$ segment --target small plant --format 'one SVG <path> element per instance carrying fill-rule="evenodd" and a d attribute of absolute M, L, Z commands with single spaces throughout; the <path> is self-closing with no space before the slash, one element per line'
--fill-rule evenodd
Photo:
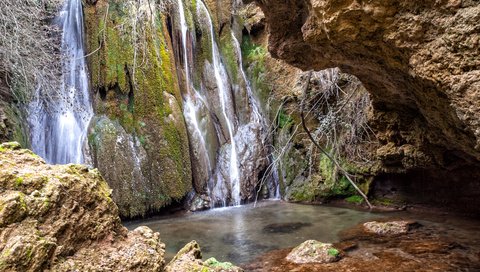
<path fill-rule="evenodd" d="M 293 125 L 293 120 L 290 115 L 286 114 L 287 113 L 283 110 L 282 109 L 279 113 L 278 118 L 278 124 L 279 128 L 284 128 L 290 126 L 292 123 Z"/>
<path fill-rule="evenodd" d="M 364 200 L 361 196 L 357 195 L 352 195 L 354 196 L 351 196 L 345 199 L 346 202 L 354 204 L 361 204 Z"/>
<path fill-rule="evenodd" d="M 338 256 L 340 253 L 337 249 L 333 248 L 329 248 L 331 249 L 328 249 L 327 254 L 334 257 L 338 257 Z"/>

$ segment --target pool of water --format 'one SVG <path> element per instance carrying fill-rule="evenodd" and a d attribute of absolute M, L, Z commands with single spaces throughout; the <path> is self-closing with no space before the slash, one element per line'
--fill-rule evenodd
<path fill-rule="evenodd" d="M 271 250 L 293 247 L 309 239 L 314 239 L 324 242 L 335 242 L 339 240 L 337 235 L 342 230 L 353 226 L 363 221 L 381 217 L 382 215 L 348 209 L 324 206 L 302 205 L 276 201 L 265 201 L 255 205 L 251 204 L 238 207 L 217 209 L 180 216 L 158 218 L 125 223 L 127 228 L 132 229 L 144 225 L 160 233 L 161 240 L 166 244 L 166 257 L 168 262 L 187 242 L 195 240 L 200 244 L 204 259 L 214 257 L 222 261 L 227 261 L 237 264 L 247 263 L 259 255 Z"/>

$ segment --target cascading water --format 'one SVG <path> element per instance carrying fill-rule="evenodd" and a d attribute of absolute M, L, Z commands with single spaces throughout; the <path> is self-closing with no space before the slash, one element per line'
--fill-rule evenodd
<path fill-rule="evenodd" d="M 184 114 L 190 133 L 190 137 L 194 137 L 199 140 L 201 151 L 205 156 L 206 163 L 208 168 L 209 173 L 211 170 L 211 164 L 209 154 L 207 148 L 204 134 L 202 131 L 198 116 L 199 109 L 202 105 L 203 99 L 197 91 L 192 87 L 190 76 L 190 66 L 187 45 L 188 26 L 187 24 L 182 0 L 177 0 L 180 23 L 181 37 L 185 78 L 185 83 L 186 91 L 184 95 Z"/>
<path fill-rule="evenodd" d="M 43 157 L 47 162 L 55 164 L 78 163 L 84 163 L 83 146 L 86 138 L 88 125 L 93 115 L 93 111 L 89 95 L 87 69 L 85 61 L 83 13 L 81 0 L 66 0 L 62 10 L 56 20 L 63 30 L 61 52 L 65 59 L 63 65 L 62 84 L 59 95 L 53 96 L 42 93 L 42 89 L 37 90 L 37 95 L 33 102 L 28 106 L 32 148 L 34 152 Z"/>
<path fill-rule="evenodd" d="M 249 101 L 252 111 L 252 116 L 251 114 L 252 119 L 251 122 L 262 124 L 262 126 L 266 126 L 266 122 L 261 113 L 261 110 L 258 99 L 254 96 L 249 80 L 248 80 L 244 71 L 243 66 L 242 54 L 240 44 L 238 40 L 233 33 L 231 35 L 234 42 L 234 45 L 236 50 L 239 57 L 239 70 L 244 81 L 246 85 L 247 93 Z"/>
<path fill-rule="evenodd" d="M 230 140 L 230 163 L 229 167 L 231 195 L 230 197 L 232 205 L 241 205 L 240 186 L 240 174 L 238 162 L 238 157 L 234 135 L 234 130 L 235 128 L 233 122 L 234 118 L 233 113 L 229 114 L 226 101 L 229 101 L 229 96 L 227 93 L 227 89 L 226 85 L 228 81 L 228 78 L 226 74 L 225 68 L 221 62 L 220 56 L 217 44 L 216 44 L 213 24 L 208 10 L 202 1 L 198 1 L 197 7 L 200 8 L 206 17 L 206 19 L 210 33 L 213 64 L 215 81 L 217 85 L 219 98 L 222 110 L 222 113 L 226 123 Z M 213 193 L 221 191 L 214 188 Z M 216 186 L 221 186 L 217 182 Z"/>
<path fill-rule="evenodd" d="M 243 62 L 241 49 L 240 44 L 236 37 L 232 32 L 232 39 L 234 43 L 234 46 L 239 57 L 239 70 L 243 79 L 245 83 L 250 106 L 252 110 L 251 119 L 251 123 L 258 124 L 262 129 L 265 133 L 268 129 L 268 125 L 265 118 L 263 116 L 259 101 L 253 92 L 252 88 L 243 68 Z M 267 169 L 267 172 L 270 171 L 272 175 L 274 183 L 273 193 L 269 196 L 276 199 L 280 199 L 280 193 L 279 184 L 278 171 L 275 165 L 271 163 L 272 159 L 270 159 L 270 165 Z M 265 145 L 266 138 L 262 136 L 262 145 Z"/>

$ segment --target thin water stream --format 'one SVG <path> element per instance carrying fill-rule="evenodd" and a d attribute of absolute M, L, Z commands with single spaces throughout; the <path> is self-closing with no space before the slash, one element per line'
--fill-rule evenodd
<path fill-rule="evenodd" d="M 62 83 L 58 95 L 45 94 L 39 89 L 35 98 L 28 107 L 28 117 L 31 130 L 31 141 L 33 151 L 42 157 L 48 162 L 53 164 L 84 163 L 83 146 L 86 138 L 88 125 L 93 115 L 93 110 L 90 99 L 87 67 L 85 58 L 83 13 L 81 0 L 66 0 L 62 10 L 55 21 L 62 29 L 62 43 L 61 52 L 65 59 L 63 65 Z"/>

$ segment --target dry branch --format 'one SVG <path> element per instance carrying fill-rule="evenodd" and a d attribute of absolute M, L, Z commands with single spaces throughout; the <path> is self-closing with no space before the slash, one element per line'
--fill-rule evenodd
<path fill-rule="evenodd" d="M 321 146 L 314 138 L 307 126 L 305 120 L 304 107 L 305 109 L 305 100 L 307 95 L 306 93 L 308 89 L 312 75 L 312 71 L 310 71 L 307 76 L 306 83 L 303 89 L 302 94 L 302 99 L 300 107 L 301 107 L 301 117 L 302 125 L 309 138 L 316 147 L 337 167 L 347 179 L 359 194 L 363 197 L 370 209 L 374 208 L 369 201 L 367 196 L 363 192 L 355 183 L 351 178 L 349 173 L 342 167 L 338 161 Z"/>

